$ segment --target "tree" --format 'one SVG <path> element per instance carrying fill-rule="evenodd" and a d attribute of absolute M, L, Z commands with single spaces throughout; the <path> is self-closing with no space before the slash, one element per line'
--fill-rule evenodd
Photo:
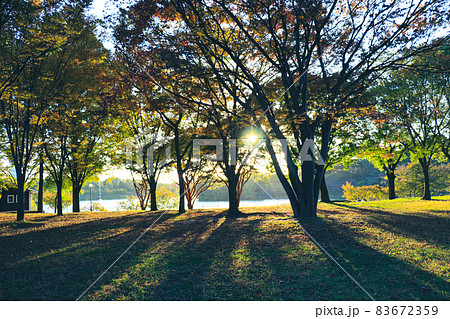
<path fill-rule="evenodd" d="M 429 172 L 433 157 L 437 156 L 442 147 L 442 133 L 450 128 L 450 105 L 448 99 L 449 93 L 449 72 L 437 72 L 433 66 L 438 61 L 442 50 L 438 48 L 428 53 L 418 56 L 405 68 L 398 69 L 383 82 L 386 92 L 382 99 L 388 110 L 399 124 L 396 129 L 403 130 L 408 137 L 409 141 L 412 160 L 417 160 L 421 165 L 424 177 L 423 200 L 431 200 L 430 177 Z"/>
<path fill-rule="evenodd" d="M 195 202 L 202 193 L 209 189 L 214 181 L 213 176 L 213 170 L 208 171 L 204 169 L 209 166 L 204 159 L 203 162 L 198 165 L 191 165 L 185 172 L 183 176 L 186 202 L 188 209 L 193 209 Z"/>
<path fill-rule="evenodd" d="M 72 182 L 73 212 L 80 212 L 80 203 L 79 196 L 81 188 L 86 179 L 98 172 L 104 164 L 104 155 L 99 149 L 99 141 L 105 130 L 104 123 L 108 112 L 102 109 L 101 94 L 105 86 L 102 80 L 105 76 L 106 63 L 108 57 L 103 46 L 92 31 L 94 25 L 92 21 L 81 15 L 72 27 L 77 36 L 71 40 L 71 46 L 53 54 L 49 58 L 49 63 L 54 70 L 59 70 L 57 81 L 57 94 L 49 105 L 46 115 L 43 134 L 44 148 L 48 161 L 48 168 L 52 175 L 56 184 L 58 201 L 58 214 L 62 214 L 61 198 L 64 179 L 68 176 Z M 65 174 L 67 169 L 69 174 Z"/>
<path fill-rule="evenodd" d="M 213 83 L 205 76 L 203 83 L 208 93 L 204 94 L 199 104 L 201 108 L 200 113 L 207 124 L 204 127 L 202 134 L 196 135 L 200 138 L 214 139 L 220 142 L 215 145 L 217 161 L 216 169 L 220 169 L 221 173 L 217 174 L 218 178 L 226 185 L 228 192 L 228 197 L 229 205 L 227 213 L 227 217 L 234 217 L 240 215 L 239 207 L 241 194 L 245 185 L 249 180 L 255 170 L 254 167 L 258 158 L 256 153 L 259 149 L 264 140 L 261 137 L 258 130 L 250 126 L 250 116 L 247 115 L 236 99 L 229 95 L 225 89 L 219 84 Z M 247 99 L 247 103 L 251 103 L 251 99 Z M 222 153 L 222 158 L 218 155 Z"/>
<path fill-rule="evenodd" d="M 79 13 L 75 9 L 72 16 L 68 10 L 68 14 L 65 18 L 60 14 L 68 8 L 59 0 L 30 1 L 14 0 L 9 0 L 0 2 L 0 99 L 11 94 L 8 90 L 13 89 L 13 87 L 23 72 L 34 65 L 39 64 L 39 60 L 45 59 L 48 54 L 57 50 L 64 46 L 67 39 L 67 28 L 70 24 L 70 20 Z M 88 5 L 89 1 L 79 1 L 78 8 Z"/>
<path fill-rule="evenodd" d="M 218 83 L 247 113 L 266 139 L 266 146 L 277 174 L 289 198 L 295 216 L 310 217 L 316 215 L 316 208 L 325 165 L 311 160 L 305 161 L 295 158 L 294 153 L 320 136 L 320 153 L 323 160 L 327 162 L 331 130 L 335 120 L 353 107 L 363 91 L 384 70 L 408 57 L 397 55 L 398 51 L 427 41 L 427 35 L 439 28 L 446 20 L 446 5 L 444 0 L 426 0 L 419 3 L 405 0 L 389 3 L 354 1 L 289 2 L 281 1 L 251 1 L 241 2 L 216 0 L 210 1 L 199 0 L 150 2 L 143 0 L 133 5 L 129 11 L 134 22 L 122 29 L 125 34 L 134 35 L 125 42 L 132 46 L 137 43 L 162 45 L 165 49 L 166 42 L 176 38 L 180 48 L 166 52 L 168 57 L 179 56 L 192 57 L 198 66 L 208 66 L 212 72 L 211 81 Z M 325 108 L 308 102 L 309 74 L 320 76 L 325 83 L 327 98 Z M 286 150 L 287 176 L 283 173 L 270 140 L 274 138 L 285 141 L 291 136 L 294 144 Z M 277 78 L 282 85 L 282 101 L 272 97 L 273 90 L 269 84 Z M 155 29 L 159 31 L 156 38 L 149 42 L 144 41 L 153 36 Z M 314 154 L 312 148 L 306 152 L 311 158 Z M 410 50 L 409 56 L 416 54 L 416 50 Z M 256 103 L 248 103 L 253 99 Z"/>
<path fill-rule="evenodd" d="M 105 127 L 102 123 L 104 115 L 90 117 L 89 121 L 83 121 L 80 117 L 72 118 L 71 128 L 68 138 L 69 142 L 67 146 L 68 149 L 66 165 L 67 164 L 68 177 L 72 183 L 73 208 L 73 212 L 80 212 L 80 194 L 82 187 L 88 179 L 100 173 L 107 161 L 107 155 L 110 151 L 108 148 L 109 143 L 105 142 L 106 133 L 102 131 Z"/>
<path fill-rule="evenodd" d="M 362 141 L 360 128 L 358 126 L 354 125 L 355 117 L 348 116 L 347 118 L 342 120 L 335 124 L 330 135 L 330 144 L 328 156 L 324 168 L 324 173 L 320 189 L 321 201 L 325 203 L 331 202 L 328 191 L 325 174 L 329 170 L 333 169 L 336 165 L 341 164 L 347 169 L 356 159 L 356 155 L 360 149 L 361 140 Z"/>
<path fill-rule="evenodd" d="M 450 139 L 446 140 L 448 141 L 443 142 L 442 147 L 442 151 L 447 158 L 448 159 L 450 160 Z"/>
<path fill-rule="evenodd" d="M 408 147 L 407 137 L 402 130 L 399 130 L 399 124 L 393 115 L 383 110 L 383 105 L 381 105 L 362 121 L 362 125 L 365 129 L 365 133 L 363 138 L 364 142 L 361 148 L 361 152 L 360 156 L 368 160 L 378 169 L 385 172 L 388 183 L 388 189 L 389 199 L 396 199 L 395 188 L 395 180 L 396 178 L 395 171 L 399 163 L 406 158 Z M 385 90 L 385 87 L 380 87 L 379 90 Z"/>
<path fill-rule="evenodd" d="M 126 138 L 120 143 L 125 151 L 122 155 L 122 163 L 126 163 L 126 168 L 133 172 L 140 174 L 141 177 L 146 179 L 150 193 L 150 210 L 154 211 L 158 210 L 157 203 L 157 186 L 160 175 L 171 163 L 170 157 L 168 158 L 165 147 L 168 143 L 167 137 L 167 133 L 160 121 L 158 114 L 154 113 L 145 112 L 142 107 L 143 103 L 139 102 L 139 97 L 134 96 L 129 99 L 130 106 L 125 113 L 122 113 L 123 119 L 120 127 L 122 134 L 116 135 L 121 139 Z M 132 105 L 138 109 L 131 109 Z"/>
<path fill-rule="evenodd" d="M 173 136 L 171 143 L 173 147 L 175 158 L 174 165 L 178 176 L 179 196 L 179 207 L 178 212 L 181 214 L 185 212 L 185 199 L 186 195 L 184 174 L 190 166 L 192 158 L 192 141 L 195 137 L 195 132 L 199 122 L 199 114 L 191 100 L 186 98 L 186 86 L 190 87 L 190 95 L 195 89 L 195 84 L 191 76 L 186 76 L 187 69 L 192 70 L 193 65 L 188 58 L 189 50 L 175 49 L 181 51 L 174 54 L 172 50 L 177 47 L 177 39 L 167 38 L 161 41 L 158 28 L 153 28 L 147 32 L 151 33 L 145 38 L 130 31 L 130 25 L 133 25 L 134 11 L 128 12 L 123 12 L 119 23 L 115 29 L 116 46 L 119 59 L 126 70 L 123 77 L 134 90 L 146 100 L 145 112 L 156 112 L 160 117 L 162 122 Z"/>
<path fill-rule="evenodd" d="M 436 55 L 436 58 L 432 60 L 432 69 L 436 72 L 440 73 L 443 77 L 447 76 L 447 84 L 448 82 L 448 78 L 449 74 L 448 70 L 448 66 L 450 62 L 450 47 L 448 37 L 446 43 L 442 46 L 440 48 Z M 450 160 L 450 127 L 447 127 L 446 129 L 440 132 L 442 136 L 441 137 L 441 148 L 444 155 Z M 448 104 L 450 99 L 448 90 L 443 93 L 447 95 L 445 97 Z"/>
<path fill-rule="evenodd" d="M 417 197 L 423 192 L 424 178 L 421 165 L 416 162 L 409 163 L 399 166 L 396 172 L 399 180 L 397 189 L 400 196 L 407 197 Z M 430 165 L 430 187 L 432 194 L 436 195 L 449 193 L 450 189 L 450 164 L 446 163 Z"/>
<path fill-rule="evenodd" d="M 0 35 L 2 37 L 0 55 L 0 99 L 1 121 L 6 134 L 12 160 L 15 167 L 18 191 L 18 203 L 17 220 L 21 222 L 24 218 L 24 184 L 34 153 L 34 149 L 43 120 L 43 115 L 55 94 L 60 68 L 50 68 L 47 63 L 53 53 L 63 49 L 66 45 L 79 36 L 79 30 L 72 28 L 80 13 L 90 1 L 83 1 L 73 5 L 69 3 L 58 1 L 35 1 L 29 2 L 13 1 L 6 5 L 7 9 L 2 16 Z"/>
<path fill-rule="evenodd" d="M 415 197 L 419 196 L 421 192 L 423 193 L 424 178 L 421 167 L 416 161 L 416 163 L 412 163 L 400 165 L 396 171 L 398 177 L 397 188 L 397 192 L 400 196 L 405 197 Z"/>
<path fill-rule="evenodd" d="M 69 121 L 67 117 L 67 105 L 64 103 L 57 103 L 54 108 L 50 109 L 49 112 L 52 116 L 46 122 L 46 126 L 43 133 L 44 144 L 43 145 L 47 161 L 47 168 L 51 175 L 56 186 L 56 191 L 57 215 L 62 217 L 63 211 L 63 203 L 62 199 L 64 179 L 64 173 L 67 157 L 68 147 L 67 149 L 68 139 Z"/>
<path fill-rule="evenodd" d="M 57 212 L 57 207 L 60 205 L 64 209 L 68 207 L 72 204 L 71 198 L 71 194 L 69 192 L 65 191 L 63 192 L 60 201 L 61 199 L 61 204 L 59 203 L 59 199 L 54 189 L 52 192 L 51 190 L 46 190 L 43 195 L 44 201 L 45 204 L 52 208 Z"/>
<path fill-rule="evenodd" d="M 314 140 L 319 133 L 321 137 L 320 153 L 323 160 L 327 161 L 332 124 L 336 118 L 351 108 L 359 95 L 379 72 L 406 58 L 398 56 L 395 52 L 425 39 L 425 35 L 439 27 L 442 22 L 446 6 L 444 1 L 425 1 L 419 2 L 399 1 L 391 3 L 330 1 L 301 3 L 280 1 L 251 1 L 247 2 L 217 1 L 173 1 L 178 15 L 175 19 L 173 11 L 169 11 L 171 21 L 182 20 L 186 27 L 180 26 L 180 33 L 197 46 L 204 60 L 213 69 L 215 78 L 253 117 L 255 124 L 268 137 L 286 140 L 283 123 L 289 123 L 295 147 L 299 149 L 309 140 Z M 297 164 L 289 147 L 286 153 L 288 176 L 284 176 L 269 138 L 266 145 L 278 176 L 289 198 L 295 217 L 315 217 L 318 197 L 325 166 L 312 161 L 302 161 Z M 318 108 L 308 102 L 308 72 L 319 74 L 325 82 L 328 99 L 326 108 Z M 276 77 L 280 78 L 284 91 L 282 102 L 270 98 L 265 86 L 270 80 Z M 251 93 L 260 106 L 255 110 L 240 97 Z M 257 110 L 261 110 L 271 129 L 271 135 L 261 121 L 262 115 Z M 248 89 L 244 92 L 236 88 L 236 83 Z M 313 157 L 313 152 L 309 149 L 308 154 Z"/>
<path fill-rule="evenodd" d="M 101 172 L 102 168 L 106 165 L 108 156 L 112 153 L 113 147 L 111 138 L 113 126 L 107 124 L 113 124 L 113 119 L 109 117 L 109 109 L 114 105 L 108 105 L 108 101 L 105 101 L 105 97 L 111 88 L 109 83 L 113 83 L 116 79 L 109 67 L 109 56 L 103 46 L 92 31 L 85 34 L 73 47 L 75 54 L 71 56 L 75 59 L 76 63 L 70 63 L 67 67 L 67 74 L 70 79 L 70 89 L 69 93 L 72 104 L 70 110 L 67 151 L 67 165 L 68 177 L 72 183 L 73 207 L 73 212 L 80 212 L 80 191 L 86 180 Z"/>
<path fill-rule="evenodd" d="M 146 210 L 151 196 L 151 194 L 149 186 L 147 180 L 143 171 L 139 171 L 141 172 L 137 172 L 139 177 L 138 181 L 134 176 L 132 171 L 132 180 L 133 184 L 139 204 L 140 209 L 142 210 Z"/>
<path fill-rule="evenodd" d="M 21 222 L 24 218 L 24 197 L 25 182 L 30 172 L 30 163 L 32 163 L 35 157 L 34 148 L 36 146 L 38 133 L 40 132 L 44 112 L 48 105 L 49 101 L 48 97 L 52 95 L 52 85 L 45 81 L 39 81 L 38 77 L 46 73 L 41 71 L 43 65 L 42 61 L 29 70 L 23 71 L 18 88 L 12 92 L 8 99 L 5 98 L 0 101 L 2 123 L 6 134 L 6 138 L 9 148 L 8 152 L 10 156 L 15 169 L 18 192 L 18 203 L 17 220 Z M 44 95 L 45 88 L 49 91 Z"/>
<path fill-rule="evenodd" d="M 42 152 L 40 149 L 39 154 L 39 170 L 38 189 L 37 212 L 39 213 L 43 213 L 44 212 L 43 208 L 44 202 L 43 198 L 44 190 L 44 161 Z"/>

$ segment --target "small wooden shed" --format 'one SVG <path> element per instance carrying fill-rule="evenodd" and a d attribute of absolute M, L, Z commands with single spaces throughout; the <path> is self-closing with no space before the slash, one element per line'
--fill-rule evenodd
<path fill-rule="evenodd" d="M 3 188 L 1 193 L 0 204 L 0 212 L 17 211 L 18 205 L 18 201 L 17 188 L 9 187 L 11 188 Z M 32 189 L 27 189 L 24 193 L 24 210 L 31 210 L 31 201 L 32 203 L 31 194 L 36 193 L 38 192 Z"/>

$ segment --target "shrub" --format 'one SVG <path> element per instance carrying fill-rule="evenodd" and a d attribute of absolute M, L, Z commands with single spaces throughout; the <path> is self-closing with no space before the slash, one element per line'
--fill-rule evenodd
<path fill-rule="evenodd" d="M 170 209 L 176 209 L 178 205 L 178 192 L 170 189 L 166 187 L 161 187 L 157 189 L 156 194 L 158 209 L 163 209 L 165 210 Z"/>
<path fill-rule="evenodd" d="M 138 198 L 135 196 L 127 196 L 125 200 L 120 202 L 119 203 L 117 209 L 123 211 L 132 211 L 141 210 L 141 209 Z"/>
<path fill-rule="evenodd" d="M 162 186 L 163 187 L 158 187 L 156 192 L 157 204 L 159 210 L 175 209 L 178 205 L 178 192 L 170 189 L 166 187 Z M 135 196 L 129 196 L 123 201 L 119 202 L 117 209 L 124 211 L 132 211 L 141 210 L 138 198 Z"/>
<path fill-rule="evenodd" d="M 347 201 L 366 201 L 382 199 L 388 199 L 388 187 L 383 187 L 380 185 L 363 186 L 357 187 L 354 186 L 348 182 L 342 186 L 344 193 L 343 195 Z"/>
<path fill-rule="evenodd" d="M 108 210 L 99 203 L 93 202 L 92 205 L 92 211 L 95 212 L 107 212 Z M 89 204 L 85 206 L 80 210 L 83 211 L 90 211 L 91 209 L 90 204 Z"/>

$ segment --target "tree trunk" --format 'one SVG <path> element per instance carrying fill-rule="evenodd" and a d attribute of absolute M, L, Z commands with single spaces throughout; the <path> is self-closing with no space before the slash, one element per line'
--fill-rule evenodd
<path fill-rule="evenodd" d="M 314 161 L 304 161 L 302 164 L 302 176 L 301 185 L 303 186 L 303 190 L 304 198 L 306 206 L 306 210 L 301 217 L 316 217 L 316 207 L 314 189 L 314 183 L 316 176 L 315 169 L 315 165 Z M 311 157 L 314 158 L 314 154 L 310 154 Z M 322 177 L 320 182 L 322 182 Z"/>
<path fill-rule="evenodd" d="M 191 185 L 189 183 L 185 183 L 183 180 L 185 194 L 186 202 L 186 204 L 189 210 L 192 210 L 193 208 L 193 204 L 192 195 L 193 197 L 192 190 L 190 189 Z M 192 179 L 191 182 L 192 184 Z"/>
<path fill-rule="evenodd" d="M 286 178 L 280 166 L 275 152 L 269 138 L 267 138 L 265 143 L 269 154 L 273 163 L 276 174 L 286 193 L 290 202 L 291 208 L 292 208 L 294 217 L 300 217 L 302 210 L 302 203 L 298 200 L 297 196 L 288 180 Z M 285 154 L 286 158 L 288 158 L 288 154 Z"/>
<path fill-rule="evenodd" d="M 185 212 L 185 188 L 183 174 L 182 161 L 180 148 L 179 135 L 178 127 L 174 130 L 175 132 L 175 143 L 176 161 L 176 165 L 177 173 L 179 181 L 179 206 L 178 213 L 180 214 L 184 214 Z"/>
<path fill-rule="evenodd" d="M 185 212 L 185 191 L 183 179 L 183 173 L 181 169 L 182 168 L 177 168 L 177 172 L 179 181 L 179 206 L 178 213 L 180 214 L 184 214 Z M 188 208 L 191 209 L 193 208 Z"/>
<path fill-rule="evenodd" d="M 320 154 L 321 158 L 318 162 L 316 166 L 316 170 L 314 178 L 314 210 L 315 208 L 314 217 L 318 216 L 317 215 L 317 208 L 319 195 L 321 186 L 322 186 L 322 182 L 325 182 L 325 174 L 328 167 L 326 164 L 328 157 L 329 147 L 332 129 L 332 119 L 327 119 L 322 125 L 321 141 L 321 145 Z M 326 189 L 327 194 L 329 189 Z M 314 136 L 311 137 L 314 139 Z M 323 161 L 323 163 L 320 162 Z"/>
<path fill-rule="evenodd" d="M 80 212 L 80 194 L 81 188 L 77 181 L 73 181 L 72 184 L 72 207 L 73 207 L 72 211 L 75 212 Z"/>
<path fill-rule="evenodd" d="M 156 193 L 157 183 L 153 175 L 151 176 L 150 177 L 149 183 L 150 191 L 150 210 L 152 211 L 156 211 L 159 209 L 157 208 Z"/>
<path fill-rule="evenodd" d="M 424 182 L 423 195 L 422 199 L 425 200 L 431 200 L 430 180 L 429 171 L 430 161 L 425 158 L 420 158 L 419 161 L 420 165 L 421 165 L 424 177 Z"/>
<path fill-rule="evenodd" d="M 24 178 L 23 178 L 21 173 L 16 168 L 17 176 L 17 221 L 19 222 L 24 220 Z"/>
<path fill-rule="evenodd" d="M 142 193 L 139 196 L 138 194 L 139 205 L 141 209 L 142 210 L 146 210 L 147 206 L 145 195 L 144 197 Z"/>
<path fill-rule="evenodd" d="M 324 176 L 323 176 L 320 190 L 321 198 L 321 202 L 326 203 L 330 203 L 331 201 L 330 199 L 328 190 L 325 179 L 325 173 Z"/>
<path fill-rule="evenodd" d="M 234 169 L 235 165 L 230 165 L 230 166 L 227 173 L 228 183 L 228 190 L 229 208 L 227 213 L 227 217 L 235 217 L 239 215 L 240 215 L 238 199 L 237 198 L 237 190 L 238 176 L 235 174 Z"/>
<path fill-rule="evenodd" d="M 43 175 L 44 171 L 44 163 L 42 158 L 40 158 L 39 171 L 39 177 L 38 196 L 37 209 L 38 213 L 43 213 L 43 201 L 44 183 L 44 179 Z"/>
<path fill-rule="evenodd" d="M 63 216 L 62 198 L 62 181 L 58 181 L 57 183 L 56 181 L 57 189 L 57 216 Z"/>
<path fill-rule="evenodd" d="M 389 199 L 391 200 L 396 198 L 395 189 L 395 179 L 396 177 L 394 172 L 386 172 L 387 177 L 388 181 Z"/>

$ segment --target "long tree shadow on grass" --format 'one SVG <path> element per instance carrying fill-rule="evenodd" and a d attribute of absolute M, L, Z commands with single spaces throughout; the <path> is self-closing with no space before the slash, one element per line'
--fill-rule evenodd
<path fill-rule="evenodd" d="M 367 215 L 364 221 L 380 229 L 430 243 L 450 248 L 450 238 L 448 234 L 450 230 L 450 215 L 437 215 L 432 213 L 420 212 L 407 214 L 391 212 L 375 208 L 371 209 L 354 207 L 340 203 L 334 203 L 335 206 L 341 207 L 354 212 Z"/>
<path fill-rule="evenodd" d="M 346 274 L 317 248 L 290 218 L 260 214 L 248 218 L 226 219 L 217 217 L 208 224 L 195 218 L 190 220 L 184 231 L 191 234 L 182 236 L 177 243 L 159 252 L 152 247 L 145 253 L 130 261 L 127 268 L 123 268 L 122 274 L 91 294 L 87 299 L 108 300 L 258 300 L 364 300 L 369 299 Z M 302 224 L 308 231 L 320 240 L 330 251 L 377 300 L 445 299 L 445 281 L 429 273 L 412 268 L 409 264 L 388 256 L 358 242 L 352 230 L 325 220 L 319 222 L 313 220 Z M 156 238 L 161 241 L 172 240 L 177 233 L 173 230 Z"/>
<path fill-rule="evenodd" d="M 334 219 L 321 219 L 318 221 L 307 221 L 301 223 L 304 228 L 348 271 L 376 300 L 446 300 L 450 299 L 449 282 L 429 272 L 417 268 L 411 259 L 410 263 L 380 252 L 360 242 L 362 233 L 349 226 Z M 340 272 L 341 279 L 350 280 L 341 270 Z M 394 244 L 392 249 L 397 249 Z"/>
<path fill-rule="evenodd" d="M 159 216 L 163 212 L 150 213 L 146 212 L 120 217 L 105 218 L 71 225 L 45 229 L 39 229 L 35 231 L 0 237 L 0 300 L 74 300 Z M 158 222 L 160 224 L 174 217 L 174 214 L 167 213 Z"/>
<path fill-rule="evenodd" d="M 284 300 L 366 300 L 364 293 L 333 263 L 312 243 L 289 217 L 268 214 L 250 215 L 246 218 L 226 220 L 220 213 L 207 212 L 200 214 L 188 213 L 184 216 L 168 215 L 143 236 L 135 245 L 88 293 L 84 299 L 107 300 Z M 38 300 L 74 300 L 156 219 L 155 215 L 143 214 L 68 226 L 61 229 L 45 230 L 12 236 L 6 241 L 0 238 L 0 244 L 2 251 L 16 239 L 19 244 L 17 249 L 28 240 L 40 240 L 37 245 L 49 246 L 33 252 L 33 259 L 21 259 L 14 255 L 15 259 L 0 271 L 1 299 Z M 359 233 L 336 221 L 325 219 L 301 223 L 377 299 L 445 299 L 445 281 L 429 273 L 415 269 L 409 264 L 381 253 L 358 242 Z M 64 245 L 63 236 L 69 237 Z"/>
<path fill-rule="evenodd" d="M 192 217 L 172 224 L 172 229 L 156 234 L 151 238 L 158 243 L 164 242 L 170 244 L 159 250 L 155 245 L 148 245 L 146 252 L 137 256 L 126 265 L 120 275 L 91 294 L 87 299 L 118 300 L 184 300 L 203 299 L 204 287 L 203 275 L 210 266 L 216 254 L 226 254 L 242 234 L 230 232 L 230 225 L 235 223 L 236 219 L 225 219 L 221 213 L 212 216 L 202 217 Z M 221 243 L 216 244 L 219 235 Z"/>

